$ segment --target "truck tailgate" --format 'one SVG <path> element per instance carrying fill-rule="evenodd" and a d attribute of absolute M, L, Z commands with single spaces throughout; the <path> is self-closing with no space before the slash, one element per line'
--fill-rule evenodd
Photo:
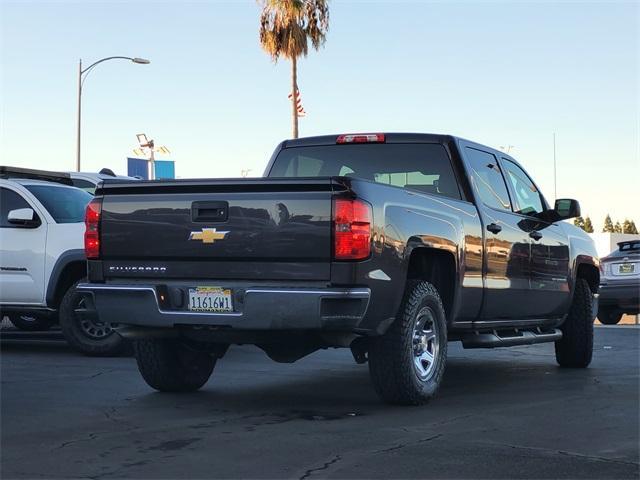
<path fill-rule="evenodd" d="M 329 278 L 331 253 L 331 198 L 333 187 L 330 178 L 317 178 L 312 181 L 259 179 L 255 180 L 204 180 L 105 185 L 100 192 L 103 196 L 102 214 L 100 228 L 102 258 L 105 277 L 146 277 L 150 276 L 181 277 L 292 279 L 293 275 L 306 279 L 324 280 Z"/>

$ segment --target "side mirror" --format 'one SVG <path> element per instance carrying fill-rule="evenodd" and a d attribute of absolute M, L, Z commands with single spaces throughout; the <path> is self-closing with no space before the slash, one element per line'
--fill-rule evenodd
<path fill-rule="evenodd" d="M 9 211 L 7 218 L 8 223 L 19 226 L 34 228 L 40 225 L 40 221 L 32 208 L 22 208 Z"/>
<path fill-rule="evenodd" d="M 580 206 L 578 201 L 573 199 L 557 199 L 555 202 L 554 211 L 556 215 L 557 220 L 564 220 L 573 218 L 577 217 L 581 215 L 581 211 Z"/>

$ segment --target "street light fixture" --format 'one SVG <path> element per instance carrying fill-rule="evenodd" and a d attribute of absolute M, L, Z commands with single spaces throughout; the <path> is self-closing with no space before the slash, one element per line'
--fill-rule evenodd
<path fill-rule="evenodd" d="M 105 61 L 118 59 L 131 61 L 137 64 L 149 64 L 151 60 L 135 57 L 135 58 L 123 56 L 112 56 L 100 59 L 84 69 L 82 67 L 82 59 L 79 60 L 78 77 L 78 102 L 77 125 L 77 149 L 76 170 L 80 172 L 81 158 L 81 111 L 82 87 L 88 73 L 97 65 Z"/>

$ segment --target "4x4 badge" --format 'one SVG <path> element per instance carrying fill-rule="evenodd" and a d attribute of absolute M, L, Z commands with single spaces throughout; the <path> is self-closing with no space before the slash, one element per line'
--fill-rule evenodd
<path fill-rule="evenodd" d="M 221 240 L 225 238 L 229 231 L 217 231 L 216 228 L 204 228 L 200 231 L 194 231 L 190 233 L 189 240 L 199 240 L 206 244 L 213 243 L 217 240 Z"/>

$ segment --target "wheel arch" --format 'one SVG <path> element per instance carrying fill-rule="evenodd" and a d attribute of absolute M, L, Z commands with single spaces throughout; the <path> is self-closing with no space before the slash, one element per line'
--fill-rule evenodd
<path fill-rule="evenodd" d="M 65 251 L 58 259 L 49 278 L 46 294 L 46 303 L 48 307 L 57 309 L 67 289 L 78 280 L 86 276 L 86 258 L 83 250 L 79 249 Z"/>
<path fill-rule="evenodd" d="M 594 264 L 590 263 L 582 262 L 577 265 L 576 272 L 576 282 L 578 279 L 582 279 L 586 280 L 592 293 L 597 293 L 599 289 L 600 275 L 599 269 Z"/>
<path fill-rule="evenodd" d="M 407 270 L 407 281 L 412 280 L 423 280 L 433 284 L 440 294 L 448 323 L 450 323 L 454 317 L 455 303 L 457 291 L 456 285 L 457 276 L 456 257 L 452 252 L 442 249 L 426 247 L 417 247 L 412 249 L 409 258 Z"/>

